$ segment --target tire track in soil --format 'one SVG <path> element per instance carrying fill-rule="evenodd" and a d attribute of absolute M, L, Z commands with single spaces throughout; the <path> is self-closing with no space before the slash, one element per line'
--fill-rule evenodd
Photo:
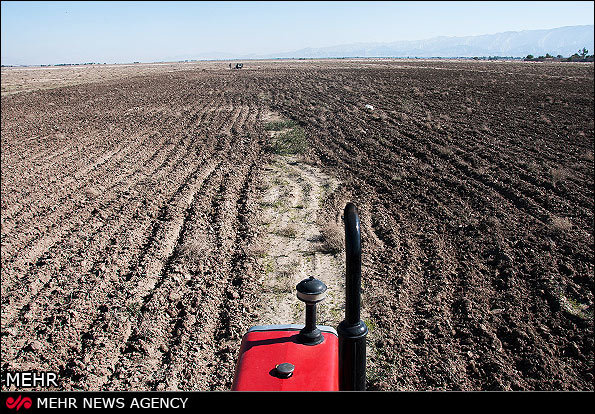
<path fill-rule="evenodd" d="M 141 308 L 142 315 L 139 319 L 145 318 L 140 326 L 134 329 L 127 343 L 126 349 L 130 351 L 122 356 L 113 372 L 122 372 L 122 366 L 133 365 L 132 371 L 147 373 L 139 381 L 153 389 L 159 385 L 159 381 L 151 380 L 151 374 L 159 365 L 159 361 L 164 359 L 166 363 L 170 359 L 168 343 L 174 341 L 168 337 L 169 328 L 165 318 L 154 317 L 150 312 L 143 312 L 145 307 L 154 306 L 158 308 L 164 307 L 171 317 L 178 313 L 178 327 L 170 334 L 175 336 L 181 322 L 179 322 L 188 313 L 183 309 L 179 310 L 179 303 L 173 304 L 170 294 L 168 299 L 168 294 L 171 290 L 172 277 L 176 275 L 175 268 L 180 268 L 179 264 L 173 268 L 173 263 L 178 261 L 181 248 L 175 248 L 168 259 L 168 265 L 163 268 L 162 285 L 157 286 L 151 291 L 150 298 L 146 300 Z M 237 181 L 236 175 L 227 170 L 217 193 L 210 204 L 212 208 L 220 209 L 219 202 L 220 194 L 226 194 Z M 188 221 L 196 208 L 193 204 L 187 211 L 184 232 L 180 234 L 177 246 L 182 246 L 188 229 L 191 225 Z M 212 218 L 210 229 L 217 228 L 222 219 L 217 212 L 209 214 Z M 222 126 L 234 119 L 238 112 L 234 111 L 223 115 Z M 135 355 L 134 351 L 155 356 L 148 361 Z M 109 380 L 110 387 L 119 387 L 116 373 Z M 224 251 L 231 246 L 216 245 L 210 250 L 217 251 Z M 176 298 L 183 297 L 187 288 L 176 289 Z M 224 151 L 226 146 L 228 149 L 230 144 L 219 142 L 217 146 L 219 151 Z M 217 178 L 221 175 L 221 167 L 217 167 Z M 151 331 L 151 335 L 145 335 L 144 331 Z M 199 193 L 204 194 L 207 189 L 202 189 Z M 165 354 L 161 357 L 156 357 L 161 353 Z M 217 267 L 221 267 L 223 263 Z"/>
<path fill-rule="evenodd" d="M 210 203 L 210 209 L 207 213 L 207 226 L 194 226 L 191 238 L 195 241 L 201 238 L 200 233 L 209 228 L 208 236 L 202 235 L 212 254 L 198 265 L 199 275 L 204 272 L 202 282 L 207 284 L 200 289 L 200 300 L 194 299 L 189 310 L 197 309 L 191 314 L 183 307 L 177 314 L 177 323 L 171 325 L 169 341 L 164 344 L 166 351 L 163 356 L 163 366 L 155 376 L 155 384 L 158 389 L 196 389 L 197 385 L 215 382 L 221 366 L 220 356 L 215 349 L 220 345 L 213 343 L 218 339 L 221 322 L 221 311 L 229 294 L 229 284 L 233 277 L 231 270 L 234 246 L 229 242 L 233 239 L 237 241 L 238 220 L 225 220 L 230 226 L 221 226 L 224 218 L 234 214 L 236 218 L 242 213 L 236 209 L 241 205 L 243 185 L 237 198 L 239 185 L 251 178 L 245 174 L 246 166 L 242 166 L 233 173 L 229 170 L 225 172 Z M 207 362 L 207 373 L 196 374 L 193 370 L 202 365 Z M 209 368 L 214 366 L 219 368 L 214 374 Z M 180 380 L 180 370 L 184 370 Z M 190 326 L 192 331 L 187 331 Z M 198 356 L 196 350 L 200 351 Z"/>
<path fill-rule="evenodd" d="M 254 219 L 254 186 L 255 178 L 260 171 L 259 166 L 262 155 L 257 155 L 245 176 L 236 204 L 236 215 L 234 252 L 230 255 L 230 259 L 207 257 L 193 263 L 191 273 L 199 279 L 192 285 L 197 287 L 181 299 L 182 307 L 176 324 L 172 326 L 170 341 L 165 347 L 163 358 L 164 365 L 154 377 L 154 385 L 158 390 L 192 389 L 215 389 L 218 382 L 230 383 L 234 367 L 230 358 L 237 347 L 243 328 L 242 320 L 246 319 L 250 309 L 249 305 L 250 289 L 254 287 L 251 259 L 245 252 L 253 237 Z M 220 229 L 216 232 L 218 214 L 205 209 L 198 212 L 201 219 L 192 221 L 207 224 L 194 226 L 189 232 L 188 246 L 207 245 L 221 245 Z M 222 282 L 220 271 L 222 265 L 230 265 L 232 275 Z M 248 118 L 253 118 L 260 112 L 260 108 L 251 106 Z M 217 203 L 215 199 L 209 203 L 212 209 L 217 209 Z M 251 131 L 254 123 L 250 123 L 244 130 Z M 219 315 L 219 321 L 213 319 L 213 315 Z M 221 305 L 216 304 L 223 299 Z M 203 234 L 208 229 L 207 236 Z M 242 139 L 243 146 L 246 140 Z M 220 263 L 214 266 L 214 262 Z M 231 341 L 232 345 L 226 345 Z"/>
<path fill-rule="evenodd" d="M 208 307 L 218 295 L 224 284 L 221 273 L 225 264 L 219 257 L 214 257 L 208 252 L 221 252 L 223 246 L 220 225 L 223 212 L 222 193 L 224 196 L 229 188 L 230 166 L 226 166 L 225 172 L 220 168 L 214 179 L 201 193 L 210 192 L 210 198 L 201 197 L 200 203 L 204 205 L 200 210 L 206 212 L 200 215 L 206 216 L 207 224 L 203 226 L 197 226 L 197 232 L 207 232 L 207 236 L 203 239 L 198 235 L 199 242 L 208 246 L 200 250 L 207 255 L 205 265 L 212 269 L 209 274 L 214 274 L 210 282 L 202 280 L 201 284 L 207 283 L 207 286 L 219 286 L 200 300 L 200 308 Z M 140 355 L 132 355 L 134 351 L 157 353 L 158 348 L 164 354 L 162 359 L 169 360 L 167 334 L 170 330 L 166 323 L 162 320 L 155 321 L 149 314 L 146 324 L 152 328 L 154 323 L 161 327 L 150 336 L 142 334 L 132 337 L 128 348 L 132 351 L 129 356 L 120 361 L 118 365 L 127 367 L 115 369 L 118 371 L 128 371 L 128 364 L 134 364 L 139 369 L 138 363 L 142 367 L 146 363 Z M 154 358 L 151 362 L 152 368 L 144 371 L 146 374 L 142 380 L 145 386 L 150 385 L 152 388 L 160 384 L 150 381 L 151 375 L 161 358 Z M 199 330 L 210 331 L 209 327 L 213 322 L 213 317 L 216 313 L 211 310 L 207 314 L 203 314 L 203 322 L 199 326 Z M 174 307 L 172 302 L 169 312 L 173 318 L 177 313 L 181 321 L 186 316 L 192 317 L 185 310 Z M 156 295 L 156 300 L 162 300 L 164 295 Z M 207 341 L 200 341 L 197 343 L 210 343 Z M 185 234 L 192 234 L 188 229 Z M 144 351 L 147 347 L 152 351 Z"/>
<path fill-rule="evenodd" d="M 110 306 L 114 311 L 110 318 L 115 321 L 124 319 L 125 323 L 110 331 L 110 338 L 102 343 L 111 351 L 107 359 L 103 347 L 89 348 L 84 357 L 92 365 L 97 368 L 95 372 L 87 375 L 86 381 L 98 390 L 108 381 L 114 381 L 112 375 L 118 372 L 121 366 L 126 364 L 121 358 L 133 358 L 134 352 L 140 352 L 142 358 L 137 362 L 141 366 L 135 366 L 132 372 L 150 376 L 151 369 L 143 369 L 143 365 L 149 364 L 151 368 L 155 360 L 151 358 L 159 349 L 151 344 L 166 332 L 162 330 L 162 322 L 175 308 L 176 303 L 170 302 L 184 290 L 185 279 L 182 273 L 176 271 L 176 259 L 187 230 L 189 218 L 206 186 L 218 172 L 220 164 L 212 163 L 200 166 L 192 173 L 192 177 L 181 186 L 177 195 L 163 207 L 160 217 L 167 221 L 157 221 L 152 231 L 151 244 L 144 252 L 138 267 L 125 283 L 125 290 L 111 301 Z M 101 327 L 94 323 L 93 337 L 101 332 Z"/>
<path fill-rule="evenodd" d="M 188 289 L 184 287 L 174 295 L 189 304 L 189 309 L 171 301 L 165 307 L 171 318 L 159 318 L 149 315 L 147 325 L 162 327 L 152 333 L 149 340 L 145 335 L 131 336 L 130 351 L 149 348 L 152 355 L 163 355 L 148 362 L 137 356 L 130 356 L 136 364 L 132 370 L 147 372 L 146 376 L 140 380 L 147 387 L 161 389 L 176 389 L 181 386 L 195 390 L 197 385 L 212 382 L 217 375 L 202 375 L 191 370 L 203 361 L 211 361 L 223 358 L 230 353 L 212 350 L 205 355 L 214 340 L 232 336 L 229 329 L 238 331 L 229 325 L 231 319 L 235 325 L 237 318 L 229 318 L 228 310 L 233 308 L 244 276 L 233 271 L 236 265 L 242 267 L 242 260 L 245 256 L 241 247 L 249 237 L 244 233 L 249 226 L 245 225 L 247 210 L 244 206 L 248 199 L 247 192 L 252 183 L 255 163 L 249 169 L 232 160 L 239 154 L 246 154 L 244 149 L 231 150 L 228 143 L 220 143 L 218 150 L 233 153 L 231 164 L 227 164 L 219 185 L 209 184 L 208 188 L 217 189 L 208 203 L 210 207 L 199 209 L 206 211 L 207 225 L 193 227 L 196 217 L 190 221 L 180 242 L 180 246 L 191 246 L 196 242 L 211 246 L 208 250 L 218 254 L 209 256 L 196 267 L 199 275 L 203 274 L 208 280 L 201 280 L 201 286 L 206 283 L 208 294 L 205 294 L 205 286 L 200 287 L 201 299 L 189 299 Z M 120 371 L 131 363 L 124 358 L 119 362 L 109 383 L 109 388 L 120 387 L 118 377 Z M 170 287 L 164 285 L 161 293 L 154 292 L 153 300 L 163 305 Z M 183 347 L 190 346 L 194 355 L 199 347 L 200 357 L 193 359 L 185 349 L 178 353 L 176 343 Z M 201 233 L 206 229 L 208 242 L 201 238 Z M 186 339 L 183 335 L 200 335 L 195 339 Z M 184 369 L 180 383 L 176 373 Z M 184 357 L 184 365 L 180 366 L 180 357 Z M 195 317 L 191 311 L 198 306 Z M 207 199 L 200 197 L 203 205 Z M 150 377 L 157 366 L 157 373 Z M 165 321 L 172 318 L 169 326 Z M 188 326 L 195 327 L 189 331 Z M 187 234 L 189 241 L 184 240 Z M 231 169 L 235 165 L 236 172 Z M 211 288 L 218 285 L 216 290 Z M 202 321 L 195 325 L 197 320 Z"/>
<path fill-rule="evenodd" d="M 201 343 L 208 344 L 202 355 L 210 362 L 211 367 L 216 366 L 216 360 L 219 360 L 218 355 L 213 349 L 219 346 L 216 342 L 218 338 L 218 329 L 220 325 L 221 312 L 231 276 L 233 244 L 236 239 L 238 225 L 234 220 L 238 215 L 238 205 L 236 197 L 243 181 L 241 177 L 246 174 L 246 165 L 236 167 L 236 172 L 226 171 L 214 200 L 209 218 L 214 232 L 214 247 L 216 254 L 211 257 L 211 266 L 215 267 L 213 274 L 215 278 L 214 282 L 217 288 L 208 292 L 201 302 L 200 319 L 202 323 L 199 328 L 205 337 Z M 212 390 L 212 383 L 217 381 L 217 375 L 211 375 L 213 369 L 209 369 L 208 379 Z M 210 315 L 205 314 L 207 309 Z M 209 353 L 209 347 L 212 353 Z"/>

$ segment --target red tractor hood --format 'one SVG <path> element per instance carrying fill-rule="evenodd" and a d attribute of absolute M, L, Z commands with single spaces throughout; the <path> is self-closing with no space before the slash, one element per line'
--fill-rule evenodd
<path fill-rule="evenodd" d="M 305 325 L 270 325 L 253 327 L 244 336 L 241 345 L 232 390 L 239 391 L 335 391 L 339 390 L 338 371 L 338 337 L 334 328 L 326 326 L 318 326 L 324 338 L 323 342 L 317 345 L 306 345 L 299 342 L 298 337 L 299 330 Z M 283 373 L 275 367 L 284 363 L 292 364 L 293 370 L 289 377 L 284 378 L 287 372 Z"/>

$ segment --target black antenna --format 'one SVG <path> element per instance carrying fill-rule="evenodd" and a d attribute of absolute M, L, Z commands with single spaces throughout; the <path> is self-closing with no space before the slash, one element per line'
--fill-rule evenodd
<path fill-rule="evenodd" d="M 346 282 L 345 319 L 339 324 L 337 329 L 339 341 L 339 389 L 350 391 L 364 391 L 366 386 L 366 338 L 368 331 L 366 324 L 360 319 L 361 295 L 361 245 L 360 222 L 356 206 L 352 203 L 348 203 L 344 211 L 346 262 Z"/>

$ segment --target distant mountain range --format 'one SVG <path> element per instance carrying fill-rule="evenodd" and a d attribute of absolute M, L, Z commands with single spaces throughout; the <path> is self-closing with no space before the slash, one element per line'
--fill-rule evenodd
<path fill-rule="evenodd" d="M 550 54 L 554 56 L 561 55 L 566 57 L 576 53 L 579 49 L 586 48 L 593 54 L 594 44 L 594 25 L 580 25 L 541 30 L 512 31 L 500 33 L 475 36 L 457 37 L 449 37 L 443 36 L 423 40 L 409 41 L 400 41 L 385 43 L 357 43 L 318 48 L 308 48 L 292 51 L 261 55 L 234 56 L 230 54 L 218 53 L 212 53 L 207 56 L 203 55 L 201 59 L 221 59 L 236 58 L 243 59 L 304 58 L 378 57 L 461 57 L 490 56 L 525 57 L 529 54 L 536 56 Z"/>

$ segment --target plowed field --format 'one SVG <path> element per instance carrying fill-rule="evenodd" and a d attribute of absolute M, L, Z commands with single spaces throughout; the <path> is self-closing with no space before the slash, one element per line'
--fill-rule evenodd
<path fill-rule="evenodd" d="M 5 85 L 5 68 L 2 89 L 18 92 L 1 97 L 1 192 L 2 370 L 57 371 L 61 390 L 229 390 L 241 337 L 250 326 L 260 324 L 295 286 L 294 282 L 273 284 L 288 291 L 276 296 L 263 291 L 267 254 L 281 255 L 279 234 L 287 239 L 316 234 L 313 226 L 287 233 L 263 224 L 263 218 L 275 223 L 274 199 L 286 190 L 289 209 L 324 233 L 324 222 L 338 222 L 346 201 L 356 202 L 362 222 L 364 316 L 369 327 L 368 390 L 593 390 L 593 312 L 594 70 L 591 64 L 360 60 L 247 62 L 242 70 L 229 70 L 226 61 L 103 78 L 100 73 L 70 86 Z M 266 125 L 272 113 L 304 130 L 308 150 L 297 161 L 274 154 Z M 323 252 L 334 257 L 316 256 L 314 270 L 341 265 L 342 252 Z M 316 199 L 304 191 L 316 185 Z M 295 277 L 286 269 L 274 277 Z M 306 246 L 298 240 L 287 246 Z"/>

